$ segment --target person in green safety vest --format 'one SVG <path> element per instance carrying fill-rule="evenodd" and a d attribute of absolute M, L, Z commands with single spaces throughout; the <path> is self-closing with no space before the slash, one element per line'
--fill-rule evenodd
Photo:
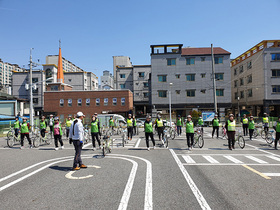
<path fill-rule="evenodd" d="M 101 137 L 100 128 L 100 122 L 98 121 L 97 120 L 95 116 L 92 117 L 91 128 L 91 134 L 92 138 L 93 152 L 96 148 L 95 140 L 96 142 L 97 140 L 100 150 L 101 148 L 101 143 L 99 137 L 100 135 Z"/>
<path fill-rule="evenodd" d="M 151 120 L 151 116 L 147 116 L 146 119 L 145 123 L 144 124 L 145 135 L 146 141 L 147 150 L 149 151 L 150 150 L 149 145 L 149 137 L 150 137 L 153 144 L 153 148 L 155 148 L 155 142 L 153 134 L 153 124 Z"/>
<path fill-rule="evenodd" d="M 23 122 L 20 127 L 21 139 L 21 149 L 24 149 L 24 137 L 26 137 L 29 143 L 29 147 L 31 148 L 33 147 L 32 144 L 29 134 L 29 131 L 31 127 L 29 123 L 27 123 L 27 118 L 24 117 L 23 120 Z"/>
<path fill-rule="evenodd" d="M 229 118 L 226 122 L 225 129 L 226 127 L 228 139 L 228 144 L 229 150 L 235 149 L 235 145 L 234 147 L 235 141 L 235 129 L 236 123 L 234 119 L 234 115 L 230 113 Z"/>
<path fill-rule="evenodd" d="M 115 122 L 114 121 L 113 116 L 110 116 L 109 123 L 109 127 L 111 131 L 114 131 Z"/>
<path fill-rule="evenodd" d="M 41 117 L 40 126 L 40 133 L 42 138 L 46 137 L 45 136 L 47 125 L 47 121 L 45 120 L 45 116 L 43 116 Z"/>
<path fill-rule="evenodd" d="M 135 116 L 133 116 L 133 135 L 134 135 L 138 134 L 136 133 L 137 123 Z"/>
<path fill-rule="evenodd" d="M 243 129 L 244 136 L 247 136 L 248 134 L 248 117 L 247 119 L 246 114 L 243 115 L 242 123 L 243 127 L 242 125 Z"/>
<path fill-rule="evenodd" d="M 250 116 L 250 119 L 248 123 L 249 133 L 250 140 L 252 140 L 253 133 L 255 128 L 255 124 L 253 116 Z"/>
<path fill-rule="evenodd" d="M 128 140 L 132 140 L 133 128 L 133 121 L 132 116 L 133 115 L 129 114 L 127 120 L 127 128 Z"/>
<path fill-rule="evenodd" d="M 212 139 L 213 137 L 216 129 L 217 131 L 216 130 L 217 134 L 217 138 L 219 138 L 219 121 L 218 116 L 219 115 L 215 114 L 214 119 L 212 121 L 212 128 L 213 126 L 212 135 Z"/>
<path fill-rule="evenodd" d="M 203 134 L 203 126 L 204 122 L 202 118 L 202 116 L 199 116 L 198 122 L 198 126 L 201 127 L 201 131 Z"/>
<path fill-rule="evenodd" d="M 163 120 L 162 120 L 160 115 L 158 115 L 158 116 L 154 123 L 156 128 L 158 132 L 159 140 L 161 141 L 164 136 L 164 128 L 165 124 L 164 124 Z"/>
<path fill-rule="evenodd" d="M 15 135 L 17 138 L 20 130 L 20 126 L 19 117 L 17 115 L 16 119 L 15 117 L 14 128 Z"/>
<path fill-rule="evenodd" d="M 56 117 L 54 119 L 53 131 L 54 137 L 55 146 L 55 150 L 58 150 L 58 141 L 60 142 L 61 148 L 62 149 L 64 149 L 63 140 L 62 142 L 62 137 L 63 133 L 61 123 L 60 124 L 59 119 L 60 118 Z"/>
<path fill-rule="evenodd" d="M 69 116 L 68 117 L 66 120 L 66 137 L 68 141 L 69 139 L 69 134 L 70 128 L 73 122 L 72 118 L 73 117 Z M 69 144 L 72 144 L 71 140 L 70 142 L 69 140 Z"/>
<path fill-rule="evenodd" d="M 194 123 L 192 121 L 192 116 L 190 115 L 187 116 L 186 129 L 186 133 L 187 141 L 188 149 L 191 150 L 192 150 L 194 139 Z"/>
<path fill-rule="evenodd" d="M 51 113 L 49 120 L 49 122 L 50 132 L 52 136 L 53 129 L 54 119 L 52 114 Z"/>
<path fill-rule="evenodd" d="M 266 112 L 265 114 L 264 112 L 263 122 L 263 126 L 266 134 L 266 136 L 269 129 L 269 119 Z"/>
<path fill-rule="evenodd" d="M 178 115 L 177 122 L 176 121 L 177 128 L 177 132 L 178 136 L 181 136 L 182 131 L 183 121 L 180 115 Z"/>
<path fill-rule="evenodd" d="M 278 116 L 278 121 L 275 122 L 273 127 L 276 132 L 276 136 L 275 140 L 274 144 L 275 142 L 275 148 L 277 151 L 278 147 L 277 149 L 277 144 L 279 140 L 280 136 L 280 116 Z"/>

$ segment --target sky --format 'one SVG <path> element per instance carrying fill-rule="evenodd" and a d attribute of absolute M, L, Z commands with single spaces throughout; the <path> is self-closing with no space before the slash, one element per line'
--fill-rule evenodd
<path fill-rule="evenodd" d="M 61 38 L 62 56 L 76 65 L 87 71 L 91 71 L 100 77 L 105 69 L 113 72 L 113 61 L 112 57 L 121 55 L 130 57 L 133 65 L 145 65 L 150 64 L 150 45 L 163 44 L 182 44 L 186 47 L 210 47 L 211 43 L 216 47 L 221 47 L 230 52 L 233 59 L 263 40 L 280 39 L 280 29 L 279 25 L 280 13 L 280 0 L 171 0 L 118 0 L 37 0 L 0 0 L 0 58 L 5 62 L 13 63 L 27 67 L 30 54 L 30 48 L 34 48 L 32 54 L 35 61 L 39 59 L 41 64 L 45 64 L 46 55 L 57 55 L 59 48 L 59 40 Z"/>

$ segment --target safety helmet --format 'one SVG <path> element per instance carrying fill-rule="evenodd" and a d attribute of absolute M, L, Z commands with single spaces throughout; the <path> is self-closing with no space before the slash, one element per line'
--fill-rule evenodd
<path fill-rule="evenodd" d="M 55 117 L 54 120 L 58 120 L 59 122 L 59 118 L 57 117 Z"/>
<path fill-rule="evenodd" d="M 75 115 L 78 117 L 85 116 L 82 112 L 79 112 Z"/>
<path fill-rule="evenodd" d="M 231 117 L 233 117 L 235 116 L 231 113 L 230 115 L 229 113 L 229 117 L 233 116 Z"/>
<path fill-rule="evenodd" d="M 250 118 L 255 118 L 252 116 L 250 116 Z"/>
<path fill-rule="evenodd" d="M 216 114 L 213 116 L 218 117 L 218 115 Z"/>
<path fill-rule="evenodd" d="M 178 117 L 181 117 L 179 114 Z"/>
<path fill-rule="evenodd" d="M 192 118 L 192 116 L 190 115 L 188 115 L 187 118 Z"/>

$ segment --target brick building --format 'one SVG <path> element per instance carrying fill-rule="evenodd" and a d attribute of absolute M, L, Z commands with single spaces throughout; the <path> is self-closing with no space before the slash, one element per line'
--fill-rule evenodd
<path fill-rule="evenodd" d="M 46 115 L 52 113 L 60 117 L 61 121 L 62 120 L 69 115 L 75 115 L 78 111 L 82 111 L 86 116 L 86 118 L 90 118 L 91 115 L 95 113 L 101 114 L 102 113 L 114 113 L 121 114 L 125 117 L 128 113 L 132 113 L 133 107 L 133 93 L 129 90 L 113 90 L 107 91 L 46 91 L 44 94 L 44 111 Z"/>

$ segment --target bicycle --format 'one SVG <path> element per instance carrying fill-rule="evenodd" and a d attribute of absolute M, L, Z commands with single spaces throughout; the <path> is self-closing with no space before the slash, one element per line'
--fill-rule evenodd
<path fill-rule="evenodd" d="M 222 126 L 222 137 L 223 139 L 227 139 L 227 135 L 225 126 Z"/>
<path fill-rule="evenodd" d="M 237 130 L 236 134 L 237 132 L 237 134 L 235 138 L 235 143 L 238 142 L 238 144 L 242 150 L 245 146 L 245 141 L 243 136 L 242 135 L 242 131 L 241 130 Z"/>
<path fill-rule="evenodd" d="M 127 130 L 128 129 L 124 128 L 122 130 L 122 146 L 124 147 L 127 142 Z"/>
<path fill-rule="evenodd" d="M 261 130 L 260 134 L 263 139 L 266 139 L 266 135 L 268 134 L 268 131 L 265 131 L 264 126 L 262 126 L 262 130 Z"/>
<path fill-rule="evenodd" d="M 260 135 L 259 129 L 257 128 L 255 128 L 253 132 L 253 138 L 255 138 Z"/>
<path fill-rule="evenodd" d="M 12 148 L 14 146 L 15 142 L 20 142 L 21 138 L 20 140 L 20 134 L 19 132 L 17 137 L 15 136 L 15 132 L 13 128 L 11 126 L 10 129 L 7 134 L 7 143 L 8 147 Z"/>
<path fill-rule="evenodd" d="M 90 134 L 88 133 L 90 133 L 89 129 L 87 125 L 85 125 L 84 130 L 84 139 L 83 139 L 85 143 L 88 143 L 90 139 Z"/>
<path fill-rule="evenodd" d="M 274 135 L 274 130 L 269 130 L 269 131 L 266 136 L 265 139 L 268 144 L 272 144 L 275 140 Z"/>
<path fill-rule="evenodd" d="M 107 153 L 111 153 L 112 151 L 113 146 L 113 142 L 111 136 L 105 135 L 103 138 L 103 140 L 102 145 L 103 145 L 102 149 L 102 153 L 104 157 L 105 157 Z"/>
<path fill-rule="evenodd" d="M 194 134 L 194 140 L 193 147 L 195 147 L 196 143 L 200 149 L 201 148 L 204 146 L 204 140 L 202 135 L 202 131 L 199 129 L 197 129 Z"/>
<path fill-rule="evenodd" d="M 171 137 L 169 132 L 168 134 L 168 132 L 165 128 L 163 132 L 164 132 L 164 134 L 162 140 L 162 146 L 168 148 L 169 140 L 170 136 Z"/>
<path fill-rule="evenodd" d="M 47 131 L 45 131 L 45 135 L 46 136 L 42 137 L 39 129 L 37 128 L 35 128 L 34 134 L 31 134 L 30 138 L 34 140 L 31 141 L 33 141 L 33 145 L 36 149 L 37 148 L 43 143 L 47 144 L 48 145 L 52 144 L 51 143 L 51 134 Z"/>

